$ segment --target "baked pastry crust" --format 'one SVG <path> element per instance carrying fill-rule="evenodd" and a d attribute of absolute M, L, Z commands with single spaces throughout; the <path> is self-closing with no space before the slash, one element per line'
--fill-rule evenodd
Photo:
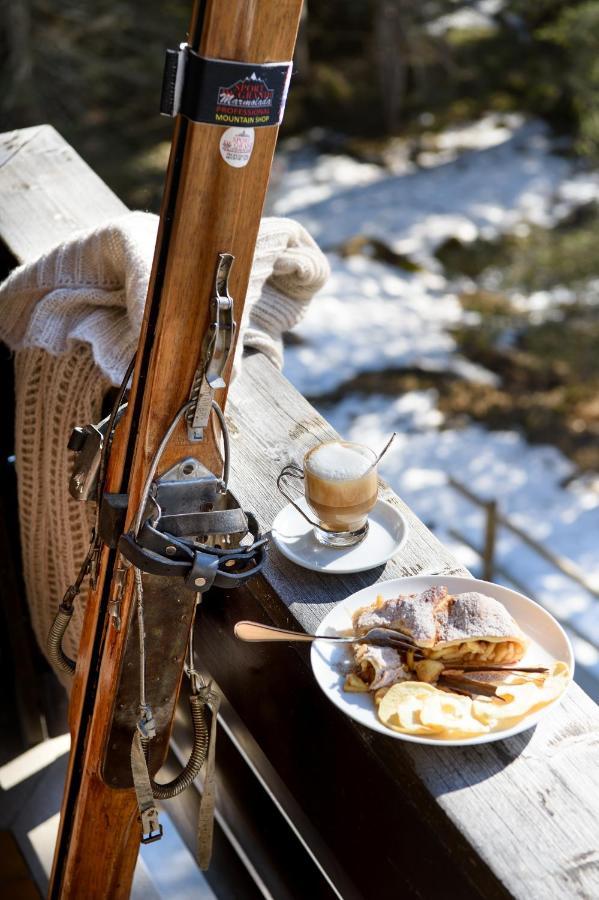
<path fill-rule="evenodd" d="M 472 662 L 508 665 L 518 662 L 526 652 L 528 641 L 514 619 L 499 601 L 475 591 L 452 595 L 445 586 L 437 586 L 418 594 L 406 595 L 388 600 L 379 599 L 372 605 L 360 609 L 352 616 L 355 634 L 362 634 L 374 627 L 389 627 L 406 634 L 424 654 L 427 658 L 456 663 Z"/>

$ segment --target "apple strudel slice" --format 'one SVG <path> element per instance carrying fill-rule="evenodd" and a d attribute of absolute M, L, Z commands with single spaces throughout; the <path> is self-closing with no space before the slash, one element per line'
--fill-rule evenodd
<path fill-rule="evenodd" d="M 362 634 L 374 627 L 388 627 L 401 632 L 409 637 L 427 659 L 436 660 L 449 664 L 513 665 L 521 659 L 526 651 L 528 640 L 506 608 L 497 600 L 476 591 L 452 595 L 445 586 L 436 586 L 419 593 L 386 600 L 379 597 L 375 603 L 356 612 L 353 617 L 354 633 Z"/>

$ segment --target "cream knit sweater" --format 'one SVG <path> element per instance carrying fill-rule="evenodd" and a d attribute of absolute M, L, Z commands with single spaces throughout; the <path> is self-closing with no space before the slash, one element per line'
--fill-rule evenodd
<path fill-rule="evenodd" d="M 72 500 L 67 490 L 73 458 L 66 445 L 73 425 L 98 421 L 106 389 L 120 383 L 138 342 L 159 219 L 149 213 L 131 212 L 91 232 L 79 234 L 45 254 L 40 260 L 18 267 L 0 287 L 0 337 L 16 354 L 16 452 L 24 577 L 33 626 L 42 651 L 52 620 L 66 588 L 74 579 L 88 546 L 93 512 L 91 505 Z M 266 354 L 277 367 L 282 367 L 282 333 L 295 325 L 302 317 L 313 294 L 323 285 L 329 273 L 326 259 L 303 227 L 289 219 L 265 218 L 261 223 L 241 328 L 234 372 L 238 369 L 242 348 L 255 348 Z M 76 657 L 87 591 L 85 584 L 63 646 L 68 655 Z"/>

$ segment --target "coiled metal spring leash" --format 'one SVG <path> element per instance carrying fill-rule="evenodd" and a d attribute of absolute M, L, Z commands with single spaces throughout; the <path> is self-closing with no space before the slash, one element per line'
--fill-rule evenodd
<path fill-rule="evenodd" d="M 90 568 L 96 551 L 95 537 L 94 535 L 86 556 L 75 581 L 66 591 L 49 632 L 46 647 L 48 656 L 51 663 L 60 671 L 70 676 L 74 674 L 76 663 L 65 654 L 62 647 L 62 641 L 69 625 L 74 611 L 74 601 L 80 592 L 82 583 Z"/>
<path fill-rule="evenodd" d="M 193 667 L 193 631 L 195 620 L 195 610 L 200 601 L 199 593 L 196 597 L 196 606 L 193 614 L 188 644 L 189 662 L 185 667 L 185 671 L 190 683 L 190 702 L 193 730 L 193 743 L 190 757 L 185 767 L 177 777 L 167 784 L 159 784 L 151 778 L 151 784 L 154 797 L 158 799 L 169 799 L 176 796 L 192 784 L 199 773 L 204 762 L 208 745 L 208 729 L 205 717 L 204 703 L 201 698 L 201 693 L 207 686 Z M 147 740 L 142 737 L 142 745 L 149 760 L 149 745 Z"/>
<path fill-rule="evenodd" d="M 151 741 L 156 735 L 155 719 L 146 699 L 145 638 L 142 571 L 133 565 L 134 570 L 140 658 L 140 717 L 133 736 L 131 748 L 131 767 L 142 827 L 141 843 L 148 843 L 160 839 L 163 831 L 154 799 L 171 799 L 189 787 L 198 775 L 208 755 L 208 763 L 198 825 L 198 857 L 201 868 L 207 868 L 210 862 L 213 833 L 213 817 L 215 794 L 214 766 L 217 716 L 220 698 L 210 685 L 202 681 L 193 664 L 193 630 L 195 618 L 195 608 L 189 635 L 189 662 L 186 669 L 190 682 L 190 701 L 193 729 L 193 743 L 189 760 L 179 775 L 168 784 L 158 784 L 149 775 L 148 764 Z M 141 493 L 139 506 L 134 520 L 133 533 L 138 536 L 159 461 L 178 423 L 196 405 L 191 400 L 179 410 L 164 435 L 154 455 Z M 218 416 L 225 446 L 223 480 L 225 490 L 229 472 L 229 441 L 224 417 L 216 402 L 212 400 L 212 407 Z M 209 735 L 206 719 L 206 706 L 212 711 L 212 721 Z"/>

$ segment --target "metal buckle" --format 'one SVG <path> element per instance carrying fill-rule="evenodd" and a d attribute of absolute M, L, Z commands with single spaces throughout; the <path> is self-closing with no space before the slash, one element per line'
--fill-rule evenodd
<path fill-rule="evenodd" d="M 188 439 L 193 442 L 202 441 L 211 412 L 213 399 L 215 390 L 226 387 L 222 376 L 231 350 L 236 324 L 233 318 L 234 303 L 228 292 L 228 279 L 235 257 L 229 253 L 220 253 L 216 272 L 214 295 L 211 301 L 211 310 L 212 322 L 205 338 L 200 364 L 196 372 L 189 399 L 196 404 L 187 414 L 187 423 Z"/>
<path fill-rule="evenodd" d="M 140 840 L 142 844 L 149 844 L 157 841 L 161 839 L 163 835 L 163 827 L 160 823 L 158 826 L 158 830 L 156 833 L 142 834 Z"/>
<path fill-rule="evenodd" d="M 95 425 L 89 424 L 82 427 L 77 427 L 73 429 L 68 442 L 68 449 L 75 451 L 77 455 L 69 485 L 69 492 L 74 499 L 87 501 L 95 498 L 95 494 L 103 444 L 110 417 L 108 416 Z M 115 427 L 120 420 L 128 404 L 124 403 L 119 408 L 115 420 Z"/>
<path fill-rule="evenodd" d="M 147 844 L 155 842 L 161 839 L 163 835 L 163 827 L 158 820 L 158 811 L 155 806 L 151 806 L 141 811 L 142 834 L 140 839 L 142 844 Z"/>

